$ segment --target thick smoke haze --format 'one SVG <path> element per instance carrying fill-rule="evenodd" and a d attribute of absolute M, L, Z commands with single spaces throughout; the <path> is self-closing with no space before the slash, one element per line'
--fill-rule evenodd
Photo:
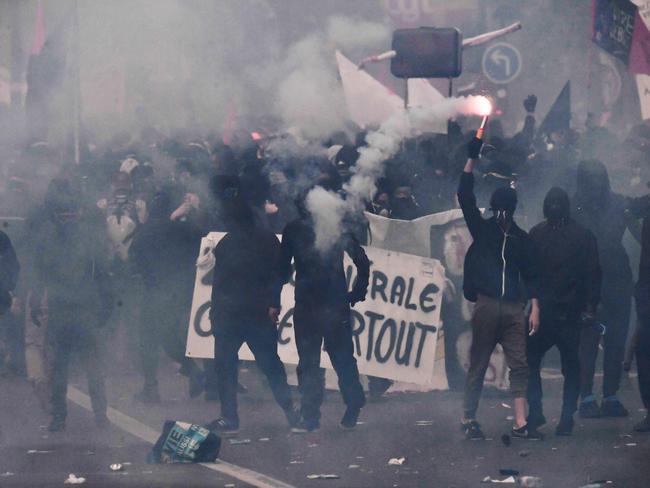
<path fill-rule="evenodd" d="M 401 142 L 409 137 L 415 137 L 429 131 L 436 123 L 460 116 L 485 115 L 485 98 L 478 96 L 445 99 L 432 107 L 420 107 L 396 113 L 382 124 L 378 130 L 369 133 L 366 137 L 366 146 L 359 149 L 360 156 L 357 162 L 355 173 L 348 183 L 344 185 L 346 196 L 345 201 L 340 195 L 317 187 L 307 195 L 307 207 L 315 221 L 316 239 L 316 247 L 323 252 L 327 251 L 337 240 L 341 234 L 343 219 L 347 213 L 356 214 L 363 212 L 366 202 L 370 200 L 376 191 L 376 183 L 384 172 L 384 163 L 399 152 Z"/>

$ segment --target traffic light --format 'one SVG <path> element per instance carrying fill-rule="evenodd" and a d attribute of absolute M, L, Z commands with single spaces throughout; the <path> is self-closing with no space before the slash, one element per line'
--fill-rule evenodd
<path fill-rule="evenodd" d="M 413 29 L 399 29 L 394 32 L 392 43 L 392 48 L 397 54 L 391 61 L 391 73 L 398 78 L 439 78 L 458 77 L 462 71 L 462 35 L 458 29 L 452 28 L 443 28 L 422 27 Z"/>

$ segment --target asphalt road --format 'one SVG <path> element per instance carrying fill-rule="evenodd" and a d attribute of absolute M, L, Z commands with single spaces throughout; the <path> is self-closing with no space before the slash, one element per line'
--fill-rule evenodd
<path fill-rule="evenodd" d="M 245 367 L 241 377 L 251 392 L 240 396 L 241 429 L 238 439 L 251 439 L 249 444 L 233 444 L 224 439 L 220 459 L 297 487 L 425 487 L 458 488 L 491 486 L 480 483 L 485 476 L 500 478 L 498 469 L 515 469 L 525 475 L 541 477 L 546 488 L 578 488 L 593 480 L 612 480 L 611 488 L 650 488 L 650 435 L 633 435 L 631 427 L 642 415 L 635 380 L 625 380 L 621 397 L 633 414 L 629 419 L 578 420 L 573 438 L 553 437 L 553 422 L 559 412 L 560 380 L 545 380 L 548 425 L 546 441 L 514 441 L 508 448 L 500 441 L 511 425 L 508 397 L 490 395 L 482 401 L 479 417 L 490 440 L 473 442 L 464 439 L 459 428 L 461 395 L 453 392 L 389 394 L 383 402 L 369 404 L 362 413 L 361 424 L 355 432 L 345 432 L 336 427 L 344 408 L 336 391 L 327 394 L 321 431 L 305 436 L 290 435 L 282 414 L 253 367 Z M 83 486 L 212 487 L 245 487 L 254 485 L 199 465 L 149 465 L 144 461 L 151 444 L 124 430 L 124 423 L 100 431 L 93 425 L 91 413 L 71 402 L 67 430 L 53 435 L 46 431 L 48 417 L 39 407 L 28 383 L 23 380 L 2 378 L 0 382 L 0 425 L 2 429 L 0 448 L 0 486 L 62 486 L 69 473 L 87 478 Z M 134 374 L 112 375 L 108 381 L 109 403 L 117 411 L 158 431 L 166 419 L 206 423 L 218 416 L 218 405 L 199 398 L 188 401 L 185 380 L 166 364 L 160 374 L 163 404 L 145 407 L 133 399 L 141 380 Z M 310 474 L 336 474 L 338 479 L 308 480 Z M 403 466 L 388 466 L 389 458 L 406 458 Z M 111 463 L 125 463 L 123 471 L 115 473 L 108 468 Z M 83 377 L 73 376 L 73 384 L 83 391 Z"/>

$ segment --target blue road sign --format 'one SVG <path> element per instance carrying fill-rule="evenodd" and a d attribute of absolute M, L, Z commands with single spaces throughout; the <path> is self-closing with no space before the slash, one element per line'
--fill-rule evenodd
<path fill-rule="evenodd" d="M 482 69 L 485 76 L 494 83 L 503 84 L 511 82 L 520 74 L 522 66 L 522 60 L 520 52 L 511 44 L 503 42 L 499 42 L 492 45 L 485 50 L 482 60 Z"/>

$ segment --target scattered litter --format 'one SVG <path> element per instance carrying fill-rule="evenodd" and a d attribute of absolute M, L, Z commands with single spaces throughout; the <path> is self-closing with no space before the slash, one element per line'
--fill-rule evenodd
<path fill-rule="evenodd" d="M 512 409 L 512 408 L 509 404 L 505 403 L 501 403 L 501 405 L 503 408 Z"/>
<path fill-rule="evenodd" d="M 8 471 L 1 474 L 0 473 L 0 477 L 8 477 L 13 476 L 16 474 Z"/>
<path fill-rule="evenodd" d="M 511 439 L 509 435 L 505 434 L 501 436 L 501 440 L 503 444 L 507 447 L 509 447 L 511 444 Z"/>
<path fill-rule="evenodd" d="M 123 465 L 119 463 L 114 463 L 116 464 L 111 464 L 109 467 L 110 470 L 116 472 L 116 471 L 120 471 L 123 469 Z"/>
<path fill-rule="evenodd" d="M 510 476 L 502 480 L 494 479 L 489 476 L 487 476 L 480 482 L 485 483 L 499 483 L 512 484 L 516 483 L 516 479 L 512 476 Z"/>
<path fill-rule="evenodd" d="M 613 449 L 620 449 L 621 446 L 617 445 L 613 446 Z"/>
<path fill-rule="evenodd" d="M 167 464 L 176 463 L 190 463 L 213 462 L 217 459 L 221 445 L 221 438 L 215 433 L 200 425 L 183 422 L 168 420 L 163 424 L 162 433 L 147 456 L 147 462 Z"/>
<path fill-rule="evenodd" d="M 313 448 L 318 447 L 318 444 L 316 443 L 312 443 L 308 445 L 309 448 Z"/>
<path fill-rule="evenodd" d="M 360 465 L 352 464 L 348 466 L 348 469 L 356 469 L 360 468 Z"/>
<path fill-rule="evenodd" d="M 122 462 L 123 466 L 129 466 L 133 464 L 130 462 L 123 462 L 123 464 Z"/>
<path fill-rule="evenodd" d="M 27 454 L 45 454 L 52 453 L 55 451 L 51 450 L 36 450 L 32 449 L 27 451 Z"/>
<path fill-rule="evenodd" d="M 364 459 L 364 456 L 356 456 L 356 460 L 357 459 L 361 460 Z"/>
<path fill-rule="evenodd" d="M 628 434 L 623 434 L 619 436 L 622 438 L 632 438 L 632 435 Z"/>
<path fill-rule="evenodd" d="M 416 421 L 415 424 L 417 426 L 430 426 L 434 424 L 433 420 L 418 420 L 420 421 Z"/>
<path fill-rule="evenodd" d="M 637 445 L 637 443 L 626 443 L 625 445 L 629 447 L 636 447 Z"/>
<path fill-rule="evenodd" d="M 70 473 L 68 477 L 64 482 L 64 484 L 72 484 L 76 485 L 77 484 L 81 484 L 85 483 L 86 479 L 83 477 L 77 477 L 74 473 Z"/>
<path fill-rule="evenodd" d="M 265 438 L 259 438 L 258 441 L 261 442 L 266 442 L 270 441 L 270 438 L 269 438 L 263 437 Z"/>
<path fill-rule="evenodd" d="M 294 461 L 290 461 L 290 463 L 291 465 L 304 464 L 304 461 L 298 460 L 292 460 Z"/>
<path fill-rule="evenodd" d="M 338 475 L 334 474 L 311 474 L 307 476 L 307 479 L 313 480 L 320 479 L 337 479 L 341 478 Z"/>
<path fill-rule="evenodd" d="M 512 421 L 516 418 L 513 416 L 508 416 L 507 415 L 506 420 L 511 421 Z"/>
<path fill-rule="evenodd" d="M 517 470 L 511 469 L 500 469 L 499 472 L 502 476 L 517 476 L 521 473 Z"/>
<path fill-rule="evenodd" d="M 527 488 L 543 488 L 543 483 L 541 478 L 532 476 L 521 476 L 518 480 L 520 486 Z"/>
<path fill-rule="evenodd" d="M 402 458 L 393 458 L 389 459 L 388 464 L 388 465 L 395 466 L 402 466 L 406 462 L 406 458 L 404 457 L 400 457 Z"/>
<path fill-rule="evenodd" d="M 231 483 L 229 484 L 224 485 L 224 488 L 235 488 L 236 485 Z"/>
<path fill-rule="evenodd" d="M 364 425 L 367 423 L 364 421 L 357 421 L 357 425 Z"/>
<path fill-rule="evenodd" d="M 557 451 L 559 449 L 556 447 L 551 447 L 552 452 L 553 451 Z"/>
<path fill-rule="evenodd" d="M 250 444 L 252 440 L 248 439 L 229 439 L 229 444 L 233 445 L 237 445 Z"/>
<path fill-rule="evenodd" d="M 89 450 L 87 451 L 86 451 L 82 454 L 88 456 L 93 455 L 96 453 L 94 452 Z"/>
<path fill-rule="evenodd" d="M 523 450 L 518 453 L 520 457 L 525 458 L 529 456 L 531 452 L 526 450 Z"/>

